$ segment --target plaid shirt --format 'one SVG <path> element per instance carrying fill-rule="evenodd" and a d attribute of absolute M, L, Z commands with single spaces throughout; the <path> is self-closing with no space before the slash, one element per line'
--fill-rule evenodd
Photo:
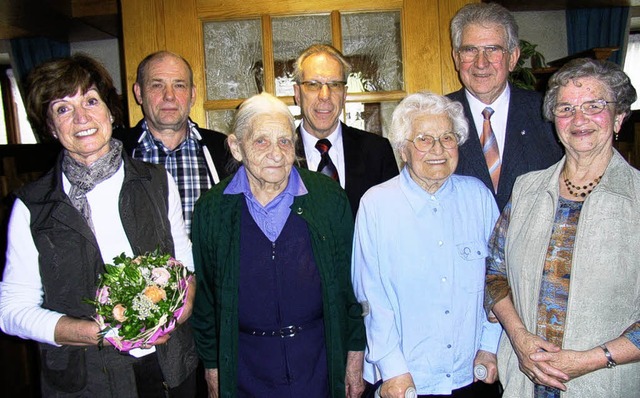
<path fill-rule="evenodd" d="M 139 145 L 133 150 L 133 157 L 146 162 L 164 165 L 166 169 L 173 177 L 177 185 L 181 199 L 185 224 L 189 236 L 191 231 L 191 223 L 194 205 L 200 195 L 212 187 L 212 179 L 206 165 L 205 157 L 200 142 L 202 138 L 195 124 L 189 120 L 188 125 L 189 133 L 186 140 L 181 143 L 176 149 L 170 150 L 159 140 L 155 139 L 148 129 L 146 121 L 142 124 L 143 133 L 139 140 Z"/>

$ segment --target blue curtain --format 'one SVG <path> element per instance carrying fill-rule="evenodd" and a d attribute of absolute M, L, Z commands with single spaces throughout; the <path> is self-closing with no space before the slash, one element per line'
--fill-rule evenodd
<path fill-rule="evenodd" d="M 629 13 L 629 7 L 613 7 L 611 8 L 569 9 L 566 12 L 566 20 L 568 47 L 568 54 L 570 55 L 596 47 L 617 47 L 621 49 L 613 53 L 609 60 L 622 66 L 623 44 L 624 46 Z"/>
<path fill-rule="evenodd" d="M 42 37 L 28 38 L 11 39 L 11 56 L 14 67 L 14 73 L 22 91 L 24 86 L 24 80 L 30 71 L 36 66 L 46 61 L 56 58 L 68 57 L 70 54 L 70 48 L 69 43 L 61 42 Z"/>

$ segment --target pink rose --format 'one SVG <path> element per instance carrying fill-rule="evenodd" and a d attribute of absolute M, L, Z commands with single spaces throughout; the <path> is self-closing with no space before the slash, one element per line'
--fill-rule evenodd
<path fill-rule="evenodd" d="M 155 268 L 151 271 L 151 275 L 152 281 L 161 286 L 165 286 L 169 281 L 171 275 L 170 274 L 165 268 L 157 267 L 159 268 Z"/>
<path fill-rule="evenodd" d="M 107 303 L 109 299 L 109 295 L 110 291 L 108 286 L 104 286 L 98 290 L 97 295 L 97 300 L 100 304 L 104 304 L 103 305 Z"/>
<path fill-rule="evenodd" d="M 167 265 L 171 267 L 182 265 L 182 263 L 173 257 L 168 260 Z"/>
<path fill-rule="evenodd" d="M 119 322 L 123 322 L 128 318 L 125 316 L 126 306 L 125 308 L 122 304 L 118 304 L 113 308 L 112 312 L 114 319 L 115 319 Z"/>

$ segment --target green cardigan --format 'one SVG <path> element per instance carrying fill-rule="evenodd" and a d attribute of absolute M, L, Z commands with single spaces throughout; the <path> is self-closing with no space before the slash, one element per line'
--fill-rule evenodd
<path fill-rule="evenodd" d="M 197 290 L 191 322 L 198 353 L 206 369 L 219 369 L 220 398 L 237 396 L 238 336 L 238 293 L 239 273 L 240 219 L 244 198 L 242 194 L 222 195 L 232 176 L 215 186 L 198 200 L 194 210 L 192 236 L 197 285 Z M 309 194 L 295 197 L 291 209 L 306 221 L 311 237 L 313 251 L 322 282 L 323 303 L 329 380 L 332 397 L 344 397 L 346 357 L 348 351 L 363 351 L 366 343 L 361 307 L 353 293 L 350 276 L 350 269 L 353 233 L 353 219 L 345 192 L 331 179 L 321 174 L 303 169 L 297 169 Z"/>

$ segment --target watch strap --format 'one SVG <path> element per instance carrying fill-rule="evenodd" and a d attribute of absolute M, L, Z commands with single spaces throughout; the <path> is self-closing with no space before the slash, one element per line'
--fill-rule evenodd
<path fill-rule="evenodd" d="M 610 369 L 615 367 L 617 364 L 614 360 L 610 352 L 604 343 L 600 347 L 604 352 L 607 362 L 606 367 Z"/>

